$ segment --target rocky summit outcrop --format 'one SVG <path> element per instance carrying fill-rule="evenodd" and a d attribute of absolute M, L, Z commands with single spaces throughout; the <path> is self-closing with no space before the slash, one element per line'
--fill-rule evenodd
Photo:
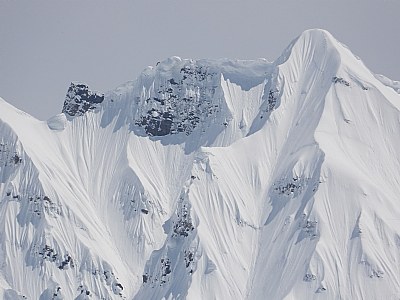
<path fill-rule="evenodd" d="M 197 127 L 201 120 L 211 115 L 217 110 L 219 106 L 214 96 L 220 80 L 220 74 L 210 70 L 210 66 L 197 64 L 193 61 L 185 62 L 176 57 L 171 68 L 176 72 L 163 72 L 157 71 L 151 91 L 144 97 L 140 97 L 141 106 L 136 117 L 136 125 L 143 127 L 148 135 L 153 136 L 163 136 L 169 134 L 185 133 L 187 136 Z"/>
<path fill-rule="evenodd" d="M 86 112 L 90 110 L 95 109 L 104 99 L 104 94 L 100 94 L 96 92 L 91 91 L 87 85 L 82 83 L 71 83 L 67 93 L 62 112 L 70 116 L 81 116 Z"/>

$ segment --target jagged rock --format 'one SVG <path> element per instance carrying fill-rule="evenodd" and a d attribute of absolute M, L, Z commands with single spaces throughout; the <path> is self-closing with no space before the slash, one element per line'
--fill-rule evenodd
<path fill-rule="evenodd" d="M 204 119 L 214 114 L 218 109 L 217 99 L 214 98 L 220 75 L 215 72 L 210 71 L 209 67 L 197 65 L 194 61 L 189 61 L 182 66 L 179 73 L 171 78 L 167 77 L 155 78 L 154 85 L 155 90 L 148 96 L 141 99 L 142 108 L 137 117 L 135 123 L 138 127 L 143 127 L 149 136 L 163 136 L 171 134 L 185 133 L 187 135 L 192 133 Z"/>
<path fill-rule="evenodd" d="M 87 85 L 82 83 L 71 83 L 67 93 L 62 112 L 71 116 L 80 116 L 84 114 L 88 111 L 96 108 L 99 104 L 103 102 L 104 98 L 104 94 L 101 94 L 91 91 Z M 57 123 L 56 129 L 61 128 Z"/>

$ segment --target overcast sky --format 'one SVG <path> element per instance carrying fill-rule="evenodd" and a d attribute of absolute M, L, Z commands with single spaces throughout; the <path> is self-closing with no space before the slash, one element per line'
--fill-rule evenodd
<path fill-rule="evenodd" d="M 82 81 L 88 83 L 91 88 L 100 91 L 107 91 L 129 80 L 135 79 L 144 68 L 168 57 L 175 55 L 187 58 L 219 58 L 223 57 L 245 59 L 266 58 L 271 61 L 277 58 L 287 45 L 304 30 L 311 28 L 325 28 L 358 55 L 373 72 L 383 74 L 395 80 L 400 80 L 400 0 L 349 0 L 345 1 L 303 0 L 200 0 L 152 0 L 140 1 L 70 0 L 26 1 L 0 0 L 0 97 L 38 118 L 44 120 L 60 112 L 70 81 Z"/>

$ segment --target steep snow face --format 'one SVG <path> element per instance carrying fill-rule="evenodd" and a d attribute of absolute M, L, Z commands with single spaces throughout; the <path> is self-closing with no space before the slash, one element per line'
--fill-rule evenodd
<path fill-rule="evenodd" d="M 0 100 L 0 291 L 3 299 L 246 299 L 274 299 L 392 299 L 400 297 L 399 265 L 400 244 L 398 196 L 400 192 L 400 143 L 397 136 L 400 131 L 400 95 L 394 90 L 395 82 L 375 76 L 344 46 L 324 30 L 309 30 L 294 40 L 276 61 L 188 60 L 173 57 L 145 70 L 137 79 L 103 95 L 92 92 L 85 84 L 75 84 L 69 90 L 62 113 L 43 123 Z"/>

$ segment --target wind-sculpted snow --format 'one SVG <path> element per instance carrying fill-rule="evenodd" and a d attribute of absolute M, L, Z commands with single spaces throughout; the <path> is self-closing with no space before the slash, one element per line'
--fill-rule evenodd
<path fill-rule="evenodd" d="M 373 74 L 344 46 L 323 30 L 309 30 L 294 40 L 276 61 L 192 60 L 173 57 L 148 68 L 135 80 L 104 94 L 94 93 L 83 83 L 70 88 L 63 112 L 43 123 L 0 100 L 0 296 L 4 299 L 358 299 L 396 299 L 400 297 L 400 209 L 398 204 L 400 192 L 400 141 L 400 96 L 395 90 L 396 82 Z"/>

